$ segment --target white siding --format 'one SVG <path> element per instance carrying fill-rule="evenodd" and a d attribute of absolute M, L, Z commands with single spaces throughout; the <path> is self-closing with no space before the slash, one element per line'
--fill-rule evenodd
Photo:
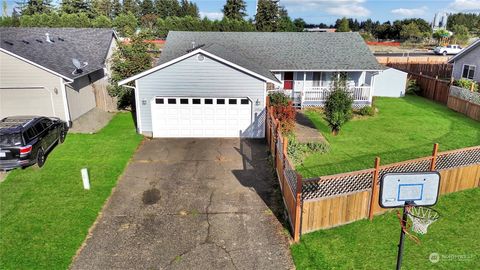
<path fill-rule="evenodd" d="M 407 80 L 407 76 L 408 74 L 402 71 L 393 68 L 389 68 L 385 70 L 374 76 L 375 80 L 373 94 L 374 96 L 395 97 L 401 97 L 405 95 L 405 92 Z"/>
<path fill-rule="evenodd" d="M 0 51 L 0 94 L 1 104 L 9 103 L 8 107 L 2 106 L 2 110 L 0 110 L 0 117 L 4 117 L 9 115 L 28 114 L 35 114 L 49 116 L 56 116 L 66 121 L 59 77 L 44 70 L 5 53 Z M 22 109 L 23 108 L 31 108 L 32 110 Z M 42 102 L 40 107 L 38 102 Z M 42 97 L 37 99 L 34 97 Z"/>
<path fill-rule="evenodd" d="M 251 128 L 243 135 L 247 137 L 264 137 L 265 91 L 265 82 L 252 76 L 205 56 L 204 61 L 197 61 L 197 55 L 188 58 L 141 78 L 137 80 L 138 102 L 138 106 L 137 111 L 140 115 L 141 128 L 142 133 L 147 134 L 151 133 L 152 129 L 152 124 L 151 109 L 150 103 L 155 96 L 182 96 L 205 97 L 247 97 L 251 99 L 253 103 L 252 117 L 253 121 Z M 256 103 L 258 99 L 258 106 Z"/>

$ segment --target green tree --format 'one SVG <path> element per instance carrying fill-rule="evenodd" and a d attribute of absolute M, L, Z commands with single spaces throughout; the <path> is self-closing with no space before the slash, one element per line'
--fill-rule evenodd
<path fill-rule="evenodd" d="M 135 31 L 138 25 L 138 23 L 137 19 L 133 13 L 129 12 L 125 14 L 123 13 L 116 17 L 113 21 L 113 25 L 116 30 L 122 35 L 125 36 L 132 35 Z"/>
<path fill-rule="evenodd" d="M 295 25 L 296 31 L 300 32 L 304 30 L 306 25 L 306 22 L 301 18 L 296 18 L 295 20 L 294 18 L 293 24 Z"/>
<path fill-rule="evenodd" d="M 278 2 L 273 0 L 258 0 L 257 8 L 257 12 L 255 16 L 255 21 L 256 29 L 259 31 L 271 32 L 276 31 L 278 27 L 279 13 L 279 9 Z"/>
<path fill-rule="evenodd" d="M 336 32 L 350 32 L 351 30 L 349 26 L 349 22 L 347 18 L 345 17 L 339 20 L 338 25 L 337 27 L 336 25 Z"/>
<path fill-rule="evenodd" d="M 199 18 L 199 11 L 198 6 L 194 3 L 187 0 L 182 0 L 180 4 L 180 12 L 179 16 L 183 17 L 186 16 L 196 17 Z"/>
<path fill-rule="evenodd" d="M 279 18 L 277 31 L 287 32 L 291 32 L 296 31 L 296 27 L 289 16 L 287 10 L 282 6 L 280 6 L 279 9 Z"/>
<path fill-rule="evenodd" d="M 20 10 L 20 14 L 23 15 L 31 15 L 35 14 L 48 13 L 52 11 L 53 7 L 51 3 L 51 0 L 26 0 L 28 1 L 18 2 L 16 3 Z"/>
<path fill-rule="evenodd" d="M 453 29 L 454 35 L 453 33 L 452 39 L 456 42 L 460 44 L 467 44 L 470 36 L 469 33 L 467 26 L 463 25 L 455 25 L 454 27 L 453 25 Z"/>
<path fill-rule="evenodd" d="M 121 5 L 120 0 L 113 0 L 112 3 L 111 11 L 110 16 L 112 18 L 114 18 L 119 15 L 122 11 L 122 3 Z"/>
<path fill-rule="evenodd" d="M 112 57 L 111 67 L 112 73 L 108 90 L 111 96 L 114 96 L 118 98 L 118 107 L 123 109 L 130 107 L 135 109 L 134 94 L 131 88 L 123 87 L 116 84 L 121 80 L 133 76 L 152 67 L 152 60 L 149 54 L 147 53 L 149 45 L 142 41 L 146 38 L 142 35 L 138 36 L 133 36 L 129 44 L 120 44 L 118 48 L 114 53 Z"/>
<path fill-rule="evenodd" d="M 146 15 L 149 14 L 155 14 L 156 12 L 153 1 L 151 0 L 143 0 L 140 5 L 139 7 L 140 15 L 141 17 Z"/>
<path fill-rule="evenodd" d="M 156 0 L 155 3 L 156 12 L 160 18 L 164 19 L 168 17 L 179 16 L 180 12 L 180 5 L 178 1 L 176 0 Z"/>
<path fill-rule="evenodd" d="M 62 13 L 73 14 L 82 13 L 89 14 L 93 14 L 92 9 L 91 2 L 86 0 L 62 0 L 60 4 L 60 10 Z"/>
<path fill-rule="evenodd" d="M 112 2 L 109 0 L 93 0 L 91 3 L 92 7 L 92 11 L 95 16 L 105 16 L 110 17 L 112 14 Z"/>
<path fill-rule="evenodd" d="M 113 24 L 110 18 L 104 15 L 100 15 L 100 16 L 95 17 L 92 22 L 92 26 L 96 28 L 111 28 Z"/>
<path fill-rule="evenodd" d="M 244 0 L 227 0 L 222 10 L 225 17 L 229 19 L 239 20 L 243 20 L 246 15 L 247 17 L 246 8 L 246 4 Z"/>
<path fill-rule="evenodd" d="M 130 13 L 134 15 L 135 17 L 138 13 L 138 6 L 136 1 L 134 0 L 123 0 L 123 6 L 122 13 L 126 14 Z"/>
<path fill-rule="evenodd" d="M 417 24 L 415 22 L 411 22 L 411 23 L 402 26 L 402 29 L 400 33 L 400 37 L 406 40 L 413 40 L 417 41 L 422 37 L 422 33 L 419 28 Z"/>
<path fill-rule="evenodd" d="M 347 87 L 346 82 L 346 75 L 343 73 L 339 74 L 334 74 L 332 80 L 332 90 L 330 94 L 326 99 L 324 109 L 325 119 L 332 130 L 332 134 L 336 136 L 340 130 L 343 125 L 349 121 L 352 117 L 352 109 L 353 99 L 350 94 L 346 91 Z"/>

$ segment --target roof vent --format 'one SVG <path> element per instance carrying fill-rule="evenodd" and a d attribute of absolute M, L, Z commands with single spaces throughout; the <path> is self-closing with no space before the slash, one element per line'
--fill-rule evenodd
<path fill-rule="evenodd" d="M 46 38 L 46 42 L 51 43 L 55 42 L 51 39 L 50 38 L 49 33 L 45 33 Z"/>
<path fill-rule="evenodd" d="M 29 44 L 31 43 L 25 40 L 23 40 L 21 41 L 25 44 Z"/>
<path fill-rule="evenodd" d="M 83 64 L 81 64 L 79 60 L 74 58 L 73 57 L 72 62 L 75 67 L 75 69 L 72 73 L 72 75 L 77 75 L 83 73 L 83 68 L 87 66 L 88 64 L 88 62 L 83 62 Z"/>
<path fill-rule="evenodd" d="M 5 43 L 12 46 L 13 45 L 14 45 L 12 42 L 8 41 L 4 41 L 4 43 Z"/>
<path fill-rule="evenodd" d="M 192 49 L 187 50 L 187 54 L 188 53 L 203 47 L 205 46 L 205 44 L 201 44 L 197 46 L 192 48 Z"/>
<path fill-rule="evenodd" d="M 58 40 L 61 41 L 65 41 L 63 38 L 59 37 L 58 36 Z"/>
<path fill-rule="evenodd" d="M 39 43 L 43 43 L 43 41 L 39 39 L 37 39 L 35 40 Z"/>

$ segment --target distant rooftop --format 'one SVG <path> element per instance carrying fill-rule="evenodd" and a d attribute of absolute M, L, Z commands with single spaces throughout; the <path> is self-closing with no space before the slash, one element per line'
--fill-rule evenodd
<path fill-rule="evenodd" d="M 103 68 L 105 65 L 106 58 L 113 38 L 115 34 L 112 29 L 81 28 L 34 28 L 9 27 L 5 28 L 0 28 L 0 48 L 25 59 L 32 62 L 72 80 Z M 78 59 L 82 64 L 87 61 L 88 65 L 83 68 L 81 73 L 73 72 L 75 69 L 71 59 Z"/>

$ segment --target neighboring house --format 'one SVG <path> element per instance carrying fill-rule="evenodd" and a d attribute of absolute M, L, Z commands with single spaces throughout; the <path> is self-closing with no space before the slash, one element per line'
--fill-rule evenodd
<path fill-rule="evenodd" d="M 348 90 L 353 96 L 357 107 L 369 105 L 372 101 L 374 76 L 384 68 L 379 64 L 358 33 L 270 33 L 248 32 L 184 32 L 170 31 L 164 48 L 156 67 L 119 82 L 122 85 L 135 81 L 135 88 L 137 127 L 140 133 L 157 137 L 264 137 L 265 133 L 264 120 L 267 90 L 282 90 L 293 98 L 296 106 L 321 106 L 331 90 L 332 76 L 343 71 L 348 78 Z"/>
<path fill-rule="evenodd" d="M 469 46 L 465 48 L 459 53 L 450 59 L 448 63 L 453 63 L 453 70 L 452 75 L 454 79 L 458 80 L 464 78 L 480 82 L 480 38 L 473 43 Z"/>
<path fill-rule="evenodd" d="M 73 121 L 97 106 L 97 102 L 104 102 L 108 83 L 108 60 L 116 46 L 116 36 L 113 30 L 109 29 L 40 28 L 0 28 L 0 118 L 15 115 L 31 115 L 54 116 L 66 121 L 71 125 Z M 76 58 L 80 63 L 81 68 L 77 69 L 73 62 Z M 101 101 L 96 99 L 96 95 L 101 97 Z"/>

